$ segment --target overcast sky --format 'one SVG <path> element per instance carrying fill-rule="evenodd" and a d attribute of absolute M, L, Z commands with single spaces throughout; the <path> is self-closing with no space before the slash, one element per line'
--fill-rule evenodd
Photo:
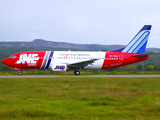
<path fill-rule="evenodd" d="M 0 0 L 0 41 L 31 41 L 35 39 L 43 39 L 51 41 L 62 42 L 78 43 L 83 44 L 102 44 L 106 45 L 117 44 L 126 45 L 145 24 L 152 25 L 152 28 L 147 47 L 156 47 L 160 48 L 160 0 L 98 0 Z"/>

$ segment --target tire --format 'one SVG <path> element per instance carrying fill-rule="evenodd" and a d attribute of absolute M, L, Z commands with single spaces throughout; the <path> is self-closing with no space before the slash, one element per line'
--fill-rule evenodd
<path fill-rule="evenodd" d="M 76 75 L 80 75 L 80 71 L 76 70 L 75 70 L 74 74 Z"/>
<path fill-rule="evenodd" d="M 19 72 L 18 75 L 22 75 L 22 72 Z"/>

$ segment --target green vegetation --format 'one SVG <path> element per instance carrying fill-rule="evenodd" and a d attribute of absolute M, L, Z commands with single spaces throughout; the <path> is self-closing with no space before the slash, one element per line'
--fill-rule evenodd
<path fill-rule="evenodd" d="M 144 72 L 142 73 L 142 71 L 133 70 L 129 69 L 131 70 L 125 71 L 127 70 L 121 70 L 120 72 L 119 68 L 117 71 L 117 69 L 113 70 L 111 69 L 107 69 L 109 70 L 103 70 L 99 71 L 93 70 L 81 70 L 80 73 L 81 71 L 80 75 L 118 75 L 133 74 L 137 74 L 141 75 L 139 74 L 160 74 L 160 71 L 143 71 Z M 74 75 L 74 71 L 73 70 L 65 72 L 55 72 L 42 70 L 36 69 L 34 70 L 22 70 L 22 75 Z M 18 75 L 18 71 L 14 70 L 10 71 L 0 71 L 0 75 Z M 132 66 L 131 67 L 132 69 Z"/>
<path fill-rule="evenodd" d="M 152 120 L 150 119 L 159 120 L 160 118 L 160 98 L 159 94 L 160 88 L 160 82 L 159 78 L 108 78 L 76 77 L 59 77 L 55 78 L 0 78 L 0 119 L 5 120 L 5 119 L 14 120 L 31 120 L 29 119 L 38 120 L 38 119 L 51 120 L 64 119 L 69 120 L 73 119 L 82 120 L 120 120 L 124 119 L 135 120 Z"/>

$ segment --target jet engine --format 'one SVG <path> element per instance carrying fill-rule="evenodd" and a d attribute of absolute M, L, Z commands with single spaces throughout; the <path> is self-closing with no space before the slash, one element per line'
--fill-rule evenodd
<path fill-rule="evenodd" d="M 52 64 L 51 69 L 53 72 L 63 72 L 67 71 L 67 65 L 65 64 Z"/>

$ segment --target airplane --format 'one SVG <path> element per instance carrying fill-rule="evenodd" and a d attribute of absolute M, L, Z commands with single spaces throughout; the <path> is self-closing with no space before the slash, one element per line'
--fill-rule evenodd
<path fill-rule="evenodd" d="M 7 58 L 2 61 L 2 63 L 13 68 L 14 70 L 18 70 L 19 71 L 18 75 L 22 75 L 21 69 L 49 69 L 54 72 L 64 72 L 73 69 L 75 75 L 80 75 L 80 70 L 84 69 L 85 70 L 97 70 L 113 68 L 117 67 L 124 66 L 142 61 L 146 60 L 149 56 L 149 55 L 154 53 L 145 53 L 145 51 L 149 36 L 150 35 L 151 25 L 144 25 L 143 27 L 128 44 L 126 47 L 112 51 L 107 52 L 97 51 L 99 52 L 87 51 L 36 51 L 29 51 L 16 53 Z"/>

